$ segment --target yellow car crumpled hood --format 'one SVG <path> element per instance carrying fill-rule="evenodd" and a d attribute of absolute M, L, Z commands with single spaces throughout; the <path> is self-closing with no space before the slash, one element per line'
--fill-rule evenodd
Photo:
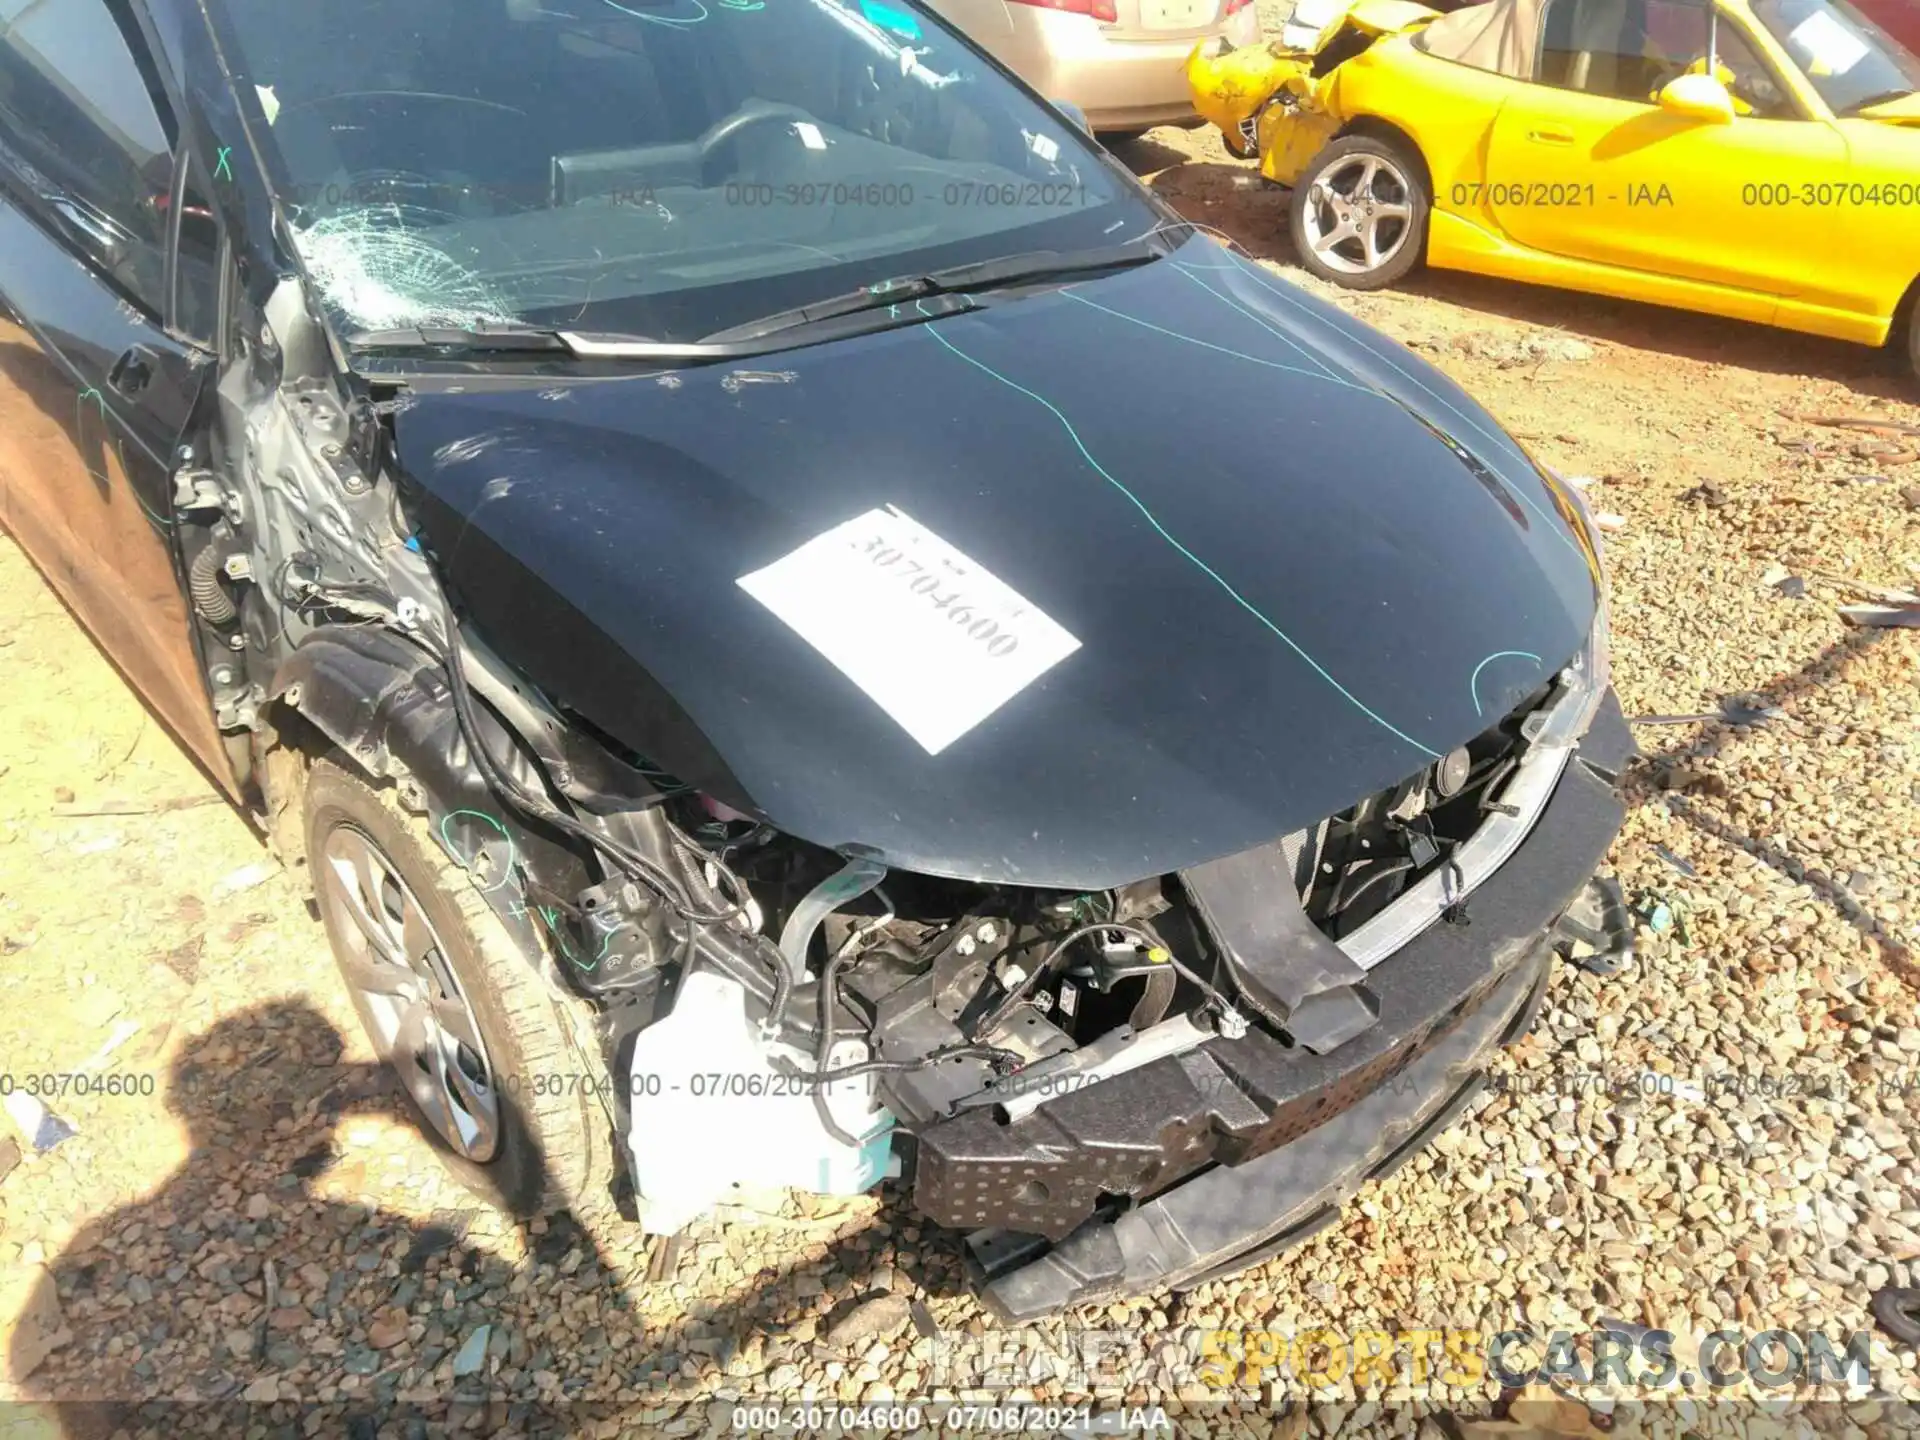
<path fill-rule="evenodd" d="M 1220 53 L 1224 43 L 1215 36 L 1196 45 L 1186 64 L 1186 75 L 1197 112 L 1225 133 L 1230 148 L 1245 156 L 1240 127 L 1282 90 L 1299 97 L 1311 93 L 1311 55 L 1285 48 L 1278 42 Z"/>
<path fill-rule="evenodd" d="M 1228 151 L 1243 159 L 1258 153 L 1262 174 L 1278 183 L 1289 183 L 1345 121 L 1333 99 L 1340 66 L 1317 78 L 1312 75 L 1314 58 L 1348 27 L 1370 37 L 1395 32 L 1432 20 L 1437 12 L 1412 0 L 1352 0 L 1318 32 L 1310 49 L 1294 49 L 1277 40 L 1262 46 L 1234 49 L 1218 36 L 1197 43 L 1184 69 L 1196 112 L 1220 129 Z"/>

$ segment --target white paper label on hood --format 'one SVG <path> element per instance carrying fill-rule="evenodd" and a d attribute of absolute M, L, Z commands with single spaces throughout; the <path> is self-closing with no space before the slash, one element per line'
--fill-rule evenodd
<path fill-rule="evenodd" d="M 1081 644 L 1074 636 L 974 561 L 893 507 L 872 510 L 833 528 L 766 567 L 739 578 L 737 583 L 829 660 L 932 755 L 970 731 Z"/>

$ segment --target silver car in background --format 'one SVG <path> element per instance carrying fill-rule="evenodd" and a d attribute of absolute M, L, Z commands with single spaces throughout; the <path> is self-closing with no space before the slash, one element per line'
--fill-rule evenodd
<path fill-rule="evenodd" d="M 964 32 L 1045 97 L 1078 105 L 1096 132 L 1125 133 L 1195 118 L 1183 66 L 1196 41 L 1223 33 L 1235 47 L 1259 42 L 1259 23 L 1252 0 L 929 0 L 930 8 Z"/>

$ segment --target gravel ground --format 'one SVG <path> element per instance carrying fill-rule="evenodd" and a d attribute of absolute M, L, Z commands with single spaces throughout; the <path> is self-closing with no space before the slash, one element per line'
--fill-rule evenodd
<path fill-rule="evenodd" d="M 765 1196 L 694 1233 L 672 1278 L 650 1281 L 640 1236 L 616 1224 L 514 1226 L 470 1205 L 407 1127 L 344 1002 L 307 899 L 132 698 L 10 542 L 0 542 L 0 994 L 0 1050 L 9 1073 L 80 1070 L 128 1021 L 140 1027 L 95 1065 L 145 1093 L 73 1095 L 56 1106 L 79 1134 L 0 1177 L 0 1315 L 27 1307 L 12 1343 L 33 1372 L 0 1390 L 0 1434 L 233 1427 L 236 1411 L 139 1402 L 247 1400 L 255 1423 L 298 1421 L 297 1401 L 441 1407 L 478 1432 L 568 1401 L 570 1423 L 597 1433 L 730 1431 L 735 1401 L 1085 1400 L 1071 1371 L 996 1390 L 971 1365 L 988 1346 L 1106 1343 L 1130 1370 L 1102 1400 L 1170 1406 L 1176 1422 L 1252 1434 L 1440 1434 L 1422 1410 L 1476 1397 L 1434 1382 L 1412 1409 L 1333 1386 L 1311 1408 L 1269 1383 L 1224 1412 L 1192 1362 L 1204 1330 L 1582 1329 L 1606 1316 L 1694 1336 L 1722 1327 L 1863 1330 L 1876 1287 L 1920 1283 L 1920 970 L 1920 647 L 1913 632 L 1850 629 L 1835 606 L 1920 579 L 1920 469 L 1874 436 L 1796 417 L 1847 415 L 1920 422 L 1902 378 L 1862 351 L 1699 318 L 1459 277 L 1420 277 L 1404 292 L 1335 299 L 1449 371 L 1608 515 L 1617 683 L 1629 714 L 1737 713 L 1737 720 L 1644 728 L 1630 820 L 1609 864 L 1650 920 L 1635 965 L 1608 980 L 1559 967 L 1536 1033 L 1502 1060 L 1495 1094 L 1393 1178 L 1365 1189 L 1339 1223 L 1288 1255 L 1188 1296 L 1095 1308 L 1018 1336 L 996 1335 L 963 1289 L 957 1244 L 886 1195 L 843 1203 Z M 1161 129 L 1125 152 L 1164 194 L 1286 270 L 1282 203 L 1201 133 Z M 1916 1357 L 1876 1339 L 1870 1365 L 1882 1398 L 1840 1420 L 1817 1407 L 1780 1423 L 1877 1436 L 1920 1427 Z M 1743 1434 L 1752 1405 L 1650 1411 L 1647 1429 Z M 1587 1433 L 1587 1412 L 1535 1394 L 1515 1415 L 1555 1433 Z M 1467 1431 L 1518 1433 L 1515 1418 Z"/>

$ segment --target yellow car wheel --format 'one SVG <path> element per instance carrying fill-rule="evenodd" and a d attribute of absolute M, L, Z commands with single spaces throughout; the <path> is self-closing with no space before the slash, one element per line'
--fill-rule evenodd
<path fill-rule="evenodd" d="M 1331 142 L 1316 155 L 1295 183 L 1289 213 L 1291 236 L 1300 262 L 1316 276 L 1347 288 L 1369 290 L 1391 285 L 1411 271 L 1423 257 L 1430 202 L 1424 167 L 1397 142 L 1369 134 L 1354 134 Z"/>
<path fill-rule="evenodd" d="M 1916 379 L 1920 379 L 1920 284 L 1916 284 L 1912 298 L 1907 307 L 1906 320 L 1906 344 L 1908 365 Z"/>

